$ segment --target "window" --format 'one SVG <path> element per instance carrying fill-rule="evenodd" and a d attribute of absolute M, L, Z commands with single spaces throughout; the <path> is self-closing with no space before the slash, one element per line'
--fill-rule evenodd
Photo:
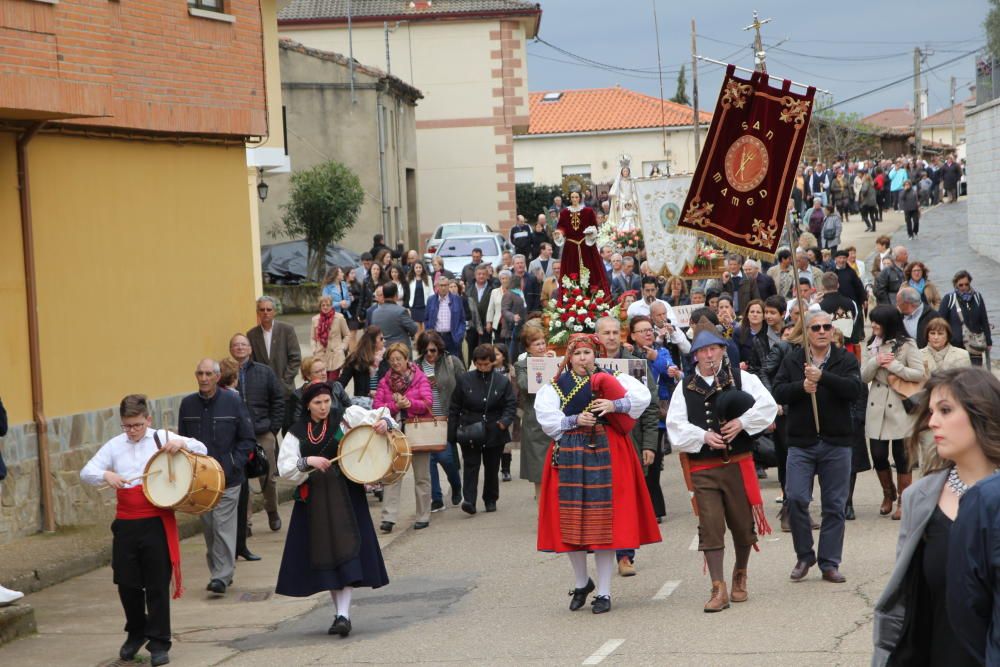
<path fill-rule="evenodd" d="M 515 184 L 529 184 L 534 182 L 533 169 L 532 167 L 527 167 L 523 168 L 515 168 Z"/>
<path fill-rule="evenodd" d="M 634 177 L 650 177 L 653 173 L 654 169 L 658 171 L 660 176 L 667 176 L 669 173 L 669 161 L 665 160 L 660 160 L 656 161 L 642 161 L 642 174 L 633 174 Z"/>
<path fill-rule="evenodd" d="M 494 239 L 486 239 L 478 238 L 474 239 L 462 238 L 456 238 L 452 239 L 448 239 L 440 249 L 437 254 L 442 257 L 470 257 L 472 249 L 479 248 L 483 250 L 484 256 L 497 257 L 501 254 L 498 250 L 497 241 Z"/>
<path fill-rule="evenodd" d="M 589 179 L 591 175 L 591 165 L 587 164 L 579 164 L 575 165 L 563 165 L 561 170 L 562 172 L 562 176 L 582 176 Z"/>
<path fill-rule="evenodd" d="M 223 0 L 187 0 L 189 6 L 198 9 L 221 12 L 224 10 L 223 4 Z"/>
<path fill-rule="evenodd" d="M 556 102 L 560 100 L 563 94 L 562 92 L 550 92 L 544 94 L 542 100 L 544 102 Z"/>

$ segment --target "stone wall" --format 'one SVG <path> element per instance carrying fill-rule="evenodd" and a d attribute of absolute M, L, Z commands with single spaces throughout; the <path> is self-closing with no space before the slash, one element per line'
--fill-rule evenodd
<path fill-rule="evenodd" d="M 92 412 L 50 419 L 48 435 L 53 493 L 53 508 L 57 525 L 61 527 L 107 523 L 114 514 L 115 496 L 110 490 L 100 491 L 82 483 L 78 473 L 104 442 L 121 433 L 118 406 Z M 0 439 L 0 447 L 9 470 L 7 479 L 0 486 L 0 544 L 38 532 L 42 526 L 36 432 L 34 423 L 14 425 L 5 437 Z M 176 413 L 183 394 L 151 401 L 153 423 L 176 429 Z"/>
<path fill-rule="evenodd" d="M 966 110 L 968 210 L 968 244 L 979 253 L 993 259 L 1000 257 L 1000 236 L 997 232 L 997 212 L 1000 207 L 1000 149 L 1000 99 Z"/>
<path fill-rule="evenodd" d="M 319 300 L 322 289 L 316 284 L 290 285 L 277 285 L 269 284 L 264 286 L 264 294 L 273 297 L 279 301 L 279 314 L 299 314 L 303 313 L 314 314 L 319 312 Z"/>

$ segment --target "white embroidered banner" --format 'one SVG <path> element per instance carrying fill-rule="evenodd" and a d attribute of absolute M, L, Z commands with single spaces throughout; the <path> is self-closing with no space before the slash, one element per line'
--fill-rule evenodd
<path fill-rule="evenodd" d="M 639 215 L 650 271 L 661 274 L 665 269 L 672 275 L 682 275 L 686 265 L 695 263 L 699 238 L 695 233 L 678 227 L 684 203 L 691 185 L 691 175 L 662 178 L 635 179 L 634 183 L 639 204 Z"/>

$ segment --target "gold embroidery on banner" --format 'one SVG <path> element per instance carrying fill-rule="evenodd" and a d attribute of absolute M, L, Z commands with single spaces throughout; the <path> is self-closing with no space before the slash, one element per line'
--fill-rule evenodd
<path fill-rule="evenodd" d="M 748 243 L 764 250 L 770 250 L 778 232 L 776 219 L 772 219 L 766 222 L 760 219 L 754 218 L 750 234 L 746 236 Z"/>
<path fill-rule="evenodd" d="M 712 224 L 709 216 L 714 208 L 714 204 L 706 202 L 701 202 L 695 199 L 689 207 L 684 217 L 684 221 L 688 223 L 697 225 L 701 227 L 705 227 Z"/>
<path fill-rule="evenodd" d="M 803 125 L 808 114 L 811 103 L 809 100 L 797 100 L 789 96 L 785 96 L 780 100 L 785 108 L 780 114 L 779 119 L 784 122 L 789 123 L 793 123 L 797 126 Z"/>
<path fill-rule="evenodd" d="M 740 84 L 736 79 L 730 79 L 725 85 L 723 93 L 720 100 L 724 108 L 728 108 L 730 105 L 741 110 L 745 105 L 747 95 L 752 91 L 752 86 L 745 84 Z"/>

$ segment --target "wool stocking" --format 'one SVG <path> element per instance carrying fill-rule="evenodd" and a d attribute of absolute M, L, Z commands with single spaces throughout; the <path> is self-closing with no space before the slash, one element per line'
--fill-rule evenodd
<path fill-rule="evenodd" d="M 703 552 L 709 571 L 710 576 L 712 581 L 724 581 L 723 565 L 724 559 L 724 549 L 714 549 Z"/>
<path fill-rule="evenodd" d="M 613 550 L 601 550 L 594 552 L 597 575 L 596 595 L 601 596 L 610 596 L 610 588 L 612 575 L 616 561 L 615 558 L 616 552 Z"/>
<path fill-rule="evenodd" d="M 575 579 L 575 588 L 581 589 L 587 586 L 589 577 L 587 572 L 586 551 L 574 551 L 567 554 L 573 568 Z"/>
<path fill-rule="evenodd" d="M 735 546 L 735 560 L 736 558 L 735 568 L 744 570 L 748 568 L 748 563 L 752 547 L 751 545 L 747 545 L 743 546 Z"/>
<path fill-rule="evenodd" d="M 350 619 L 350 610 L 353 588 L 348 586 L 336 591 L 334 591 L 337 608 L 337 614 L 344 617 L 346 619 Z"/>

